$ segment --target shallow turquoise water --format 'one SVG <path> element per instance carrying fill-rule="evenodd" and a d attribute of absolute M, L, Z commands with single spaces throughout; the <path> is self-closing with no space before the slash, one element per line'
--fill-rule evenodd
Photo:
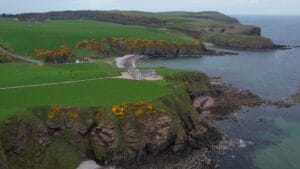
<path fill-rule="evenodd" d="M 299 169 L 300 163 L 299 157 L 300 153 L 300 143 L 299 145 L 300 137 L 300 124 L 295 122 L 291 122 L 286 120 L 282 118 L 275 118 L 274 121 L 277 127 L 284 131 L 286 135 L 286 137 L 280 138 L 276 138 L 279 139 L 279 143 L 265 147 L 264 149 L 258 150 L 254 153 L 253 157 L 255 165 L 260 168 L 271 169 L 280 168 L 295 169 Z M 266 137 L 268 139 L 273 140 L 278 136 L 274 135 L 271 135 Z"/>
<path fill-rule="evenodd" d="M 226 169 L 245 169 L 249 168 L 270 169 L 300 169 L 300 104 L 287 109 L 279 109 L 269 106 L 263 106 L 252 108 L 245 108 L 234 115 L 237 121 L 230 120 L 218 121 L 215 125 L 226 133 L 234 137 L 242 139 L 249 142 L 248 146 L 244 149 L 226 153 L 221 161 L 221 168 Z M 290 50 L 268 51 L 261 52 L 245 51 L 237 51 L 241 54 L 237 56 L 211 57 L 193 58 L 159 59 L 151 60 L 141 63 L 144 66 L 164 66 L 172 68 L 178 68 L 190 70 L 197 70 L 205 72 L 211 76 L 219 76 L 226 82 L 230 83 L 241 89 L 247 89 L 264 98 L 276 100 L 282 100 L 288 98 L 300 89 L 300 48 L 295 48 Z M 274 16 L 237 16 L 242 23 L 258 25 L 262 28 L 263 35 L 270 37 L 277 43 L 291 45 L 300 45 L 300 17 Z"/>

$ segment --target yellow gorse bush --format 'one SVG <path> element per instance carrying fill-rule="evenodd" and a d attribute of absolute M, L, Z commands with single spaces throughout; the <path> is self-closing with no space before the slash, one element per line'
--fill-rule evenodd
<path fill-rule="evenodd" d="M 77 119 L 79 118 L 79 113 L 77 112 L 72 111 L 68 113 L 68 115 L 70 118 Z"/>
<path fill-rule="evenodd" d="M 137 103 L 128 103 L 117 105 L 112 106 L 111 110 L 113 114 L 114 114 L 119 117 L 125 117 L 129 115 L 133 115 L 136 117 L 140 117 L 143 115 L 148 115 L 153 114 L 158 112 L 162 112 L 166 113 L 166 111 L 161 109 L 161 110 L 156 109 L 156 108 L 152 103 L 148 102 L 141 102 Z"/>
<path fill-rule="evenodd" d="M 51 119 L 55 118 L 60 112 L 62 109 L 60 106 L 54 106 L 50 107 L 50 109 L 48 113 L 48 118 Z"/>
<path fill-rule="evenodd" d="M 54 119 L 58 117 L 61 113 L 65 113 L 66 117 L 70 118 L 71 119 L 77 119 L 75 120 L 79 119 L 80 115 L 80 114 L 76 108 L 72 107 L 67 107 L 55 106 L 51 106 L 48 112 L 48 119 Z"/>
<path fill-rule="evenodd" d="M 81 42 L 79 42 L 74 46 L 77 48 L 84 48 L 104 54 L 111 51 L 121 48 L 122 50 L 126 50 L 132 52 L 136 50 L 147 48 L 172 47 L 181 46 L 184 44 L 163 40 L 153 40 L 149 39 L 133 38 L 119 38 L 114 37 L 110 38 L 103 38 L 98 41 L 93 40 L 95 39 L 89 40 L 85 40 Z M 197 47 L 202 48 L 202 43 L 199 41 L 195 41 L 195 44 L 189 44 Z"/>

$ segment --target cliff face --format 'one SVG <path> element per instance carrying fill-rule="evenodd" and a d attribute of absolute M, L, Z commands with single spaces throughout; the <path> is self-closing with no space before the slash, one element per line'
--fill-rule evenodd
<path fill-rule="evenodd" d="M 236 49 L 249 50 L 256 50 L 275 49 L 279 47 L 272 42 L 272 40 L 264 37 L 259 36 L 239 35 L 232 34 L 214 33 L 208 33 L 206 34 L 202 34 L 202 39 L 208 42 L 214 43 L 216 45 L 220 47 Z"/>
<path fill-rule="evenodd" d="M 179 153 L 189 148 L 197 148 L 208 147 L 215 144 L 221 136 L 212 134 L 215 130 L 209 129 L 197 119 L 197 112 L 193 110 L 191 101 L 187 95 L 161 98 L 158 102 L 164 105 L 168 109 L 162 109 L 155 106 L 150 103 L 132 103 L 120 105 L 112 108 L 113 114 L 107 110 L 98 108 L 81 109 L 77 107 L 46 107 L 36 108 L 32 110 L 33 116 L 29 118 L 19 118 L 17 117 L 6 120 L 4 126 L 1 130 L 1 140 L 3 144 L 0 153 L 1 169 L 9 165 L 11 169 L 18 168 L 44 168 L 49 169 L 54 167 L 58 169 L 69 168 L 75 168 L 83 160 L 87 158 L 94 159 L 100 163 L 105 164 L 115 164 L 119 166 L 128 167 L 137 161 L 145 160 L 149 157 L 158 155 L 164 153 Z M 209 135 L 215 137 L 211 141 L 206 139 L 204 135 Z"/>
<path fill-rule="evenodd" d="M 0 168 L 3 169 L 8 169 L 8 164 L 6 156 L 5 151 L 2 146 L 1 141 L 0 142 Z"/>

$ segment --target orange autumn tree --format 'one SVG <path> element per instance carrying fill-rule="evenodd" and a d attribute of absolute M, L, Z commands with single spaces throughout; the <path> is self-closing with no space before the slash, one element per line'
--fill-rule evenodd
<path fill-rule="evenodd" d="M 67 47 L 63 45 L 61 45 L 58 49 L 52 50 L 40 49 L 36 49 L 35 52 L 37 56 L 43 58 L 47 64 L 48 63 L 61 64 L 65 63 L 71 58 L 74 56 L 70 49 Z"/>

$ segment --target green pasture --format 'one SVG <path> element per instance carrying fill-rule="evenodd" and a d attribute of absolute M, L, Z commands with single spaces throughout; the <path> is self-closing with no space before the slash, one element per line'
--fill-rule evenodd
<path fill-rule="evenodd" d="M 81 80 L 95 78 L 117 76 L 120 74 L 121 69 L 115 68 L 108 64 L 104 62 L 100 61 L 101 62 L 78 64 L 51 65 L 45 65 L 41 66 L 30 64 L 22 63 L 0 64 L 0 73 L 1 79 L 0 84 L 0 88 L 16 86 L 28 85 L 45 83 L 49 83 L 67 81 Z"/>
<path fill-rule="evenodd" d="M 38 48 L 49 49 L 56 48 L 61 45 L 65 45 L 72 47 L 78 42 L 88 39 L 98 39 L 106 37 L 142 38 L 157 40 L 165 40 L 185 43 L 193 41 L 192 39 L 185 36 L 180 36 L 180 37 L 172 35 L 169 31 L 165 29 L 144 27 L 145 26 L 124 25 L 105 22 L 86 20 L 49 20 L 41 22 L 17 22 L 7 19 L 0 18 L 0 44 L 4 45 L 8 47 L 18 54 L 25 55 L 34 55 L 34 50 Z"/>

